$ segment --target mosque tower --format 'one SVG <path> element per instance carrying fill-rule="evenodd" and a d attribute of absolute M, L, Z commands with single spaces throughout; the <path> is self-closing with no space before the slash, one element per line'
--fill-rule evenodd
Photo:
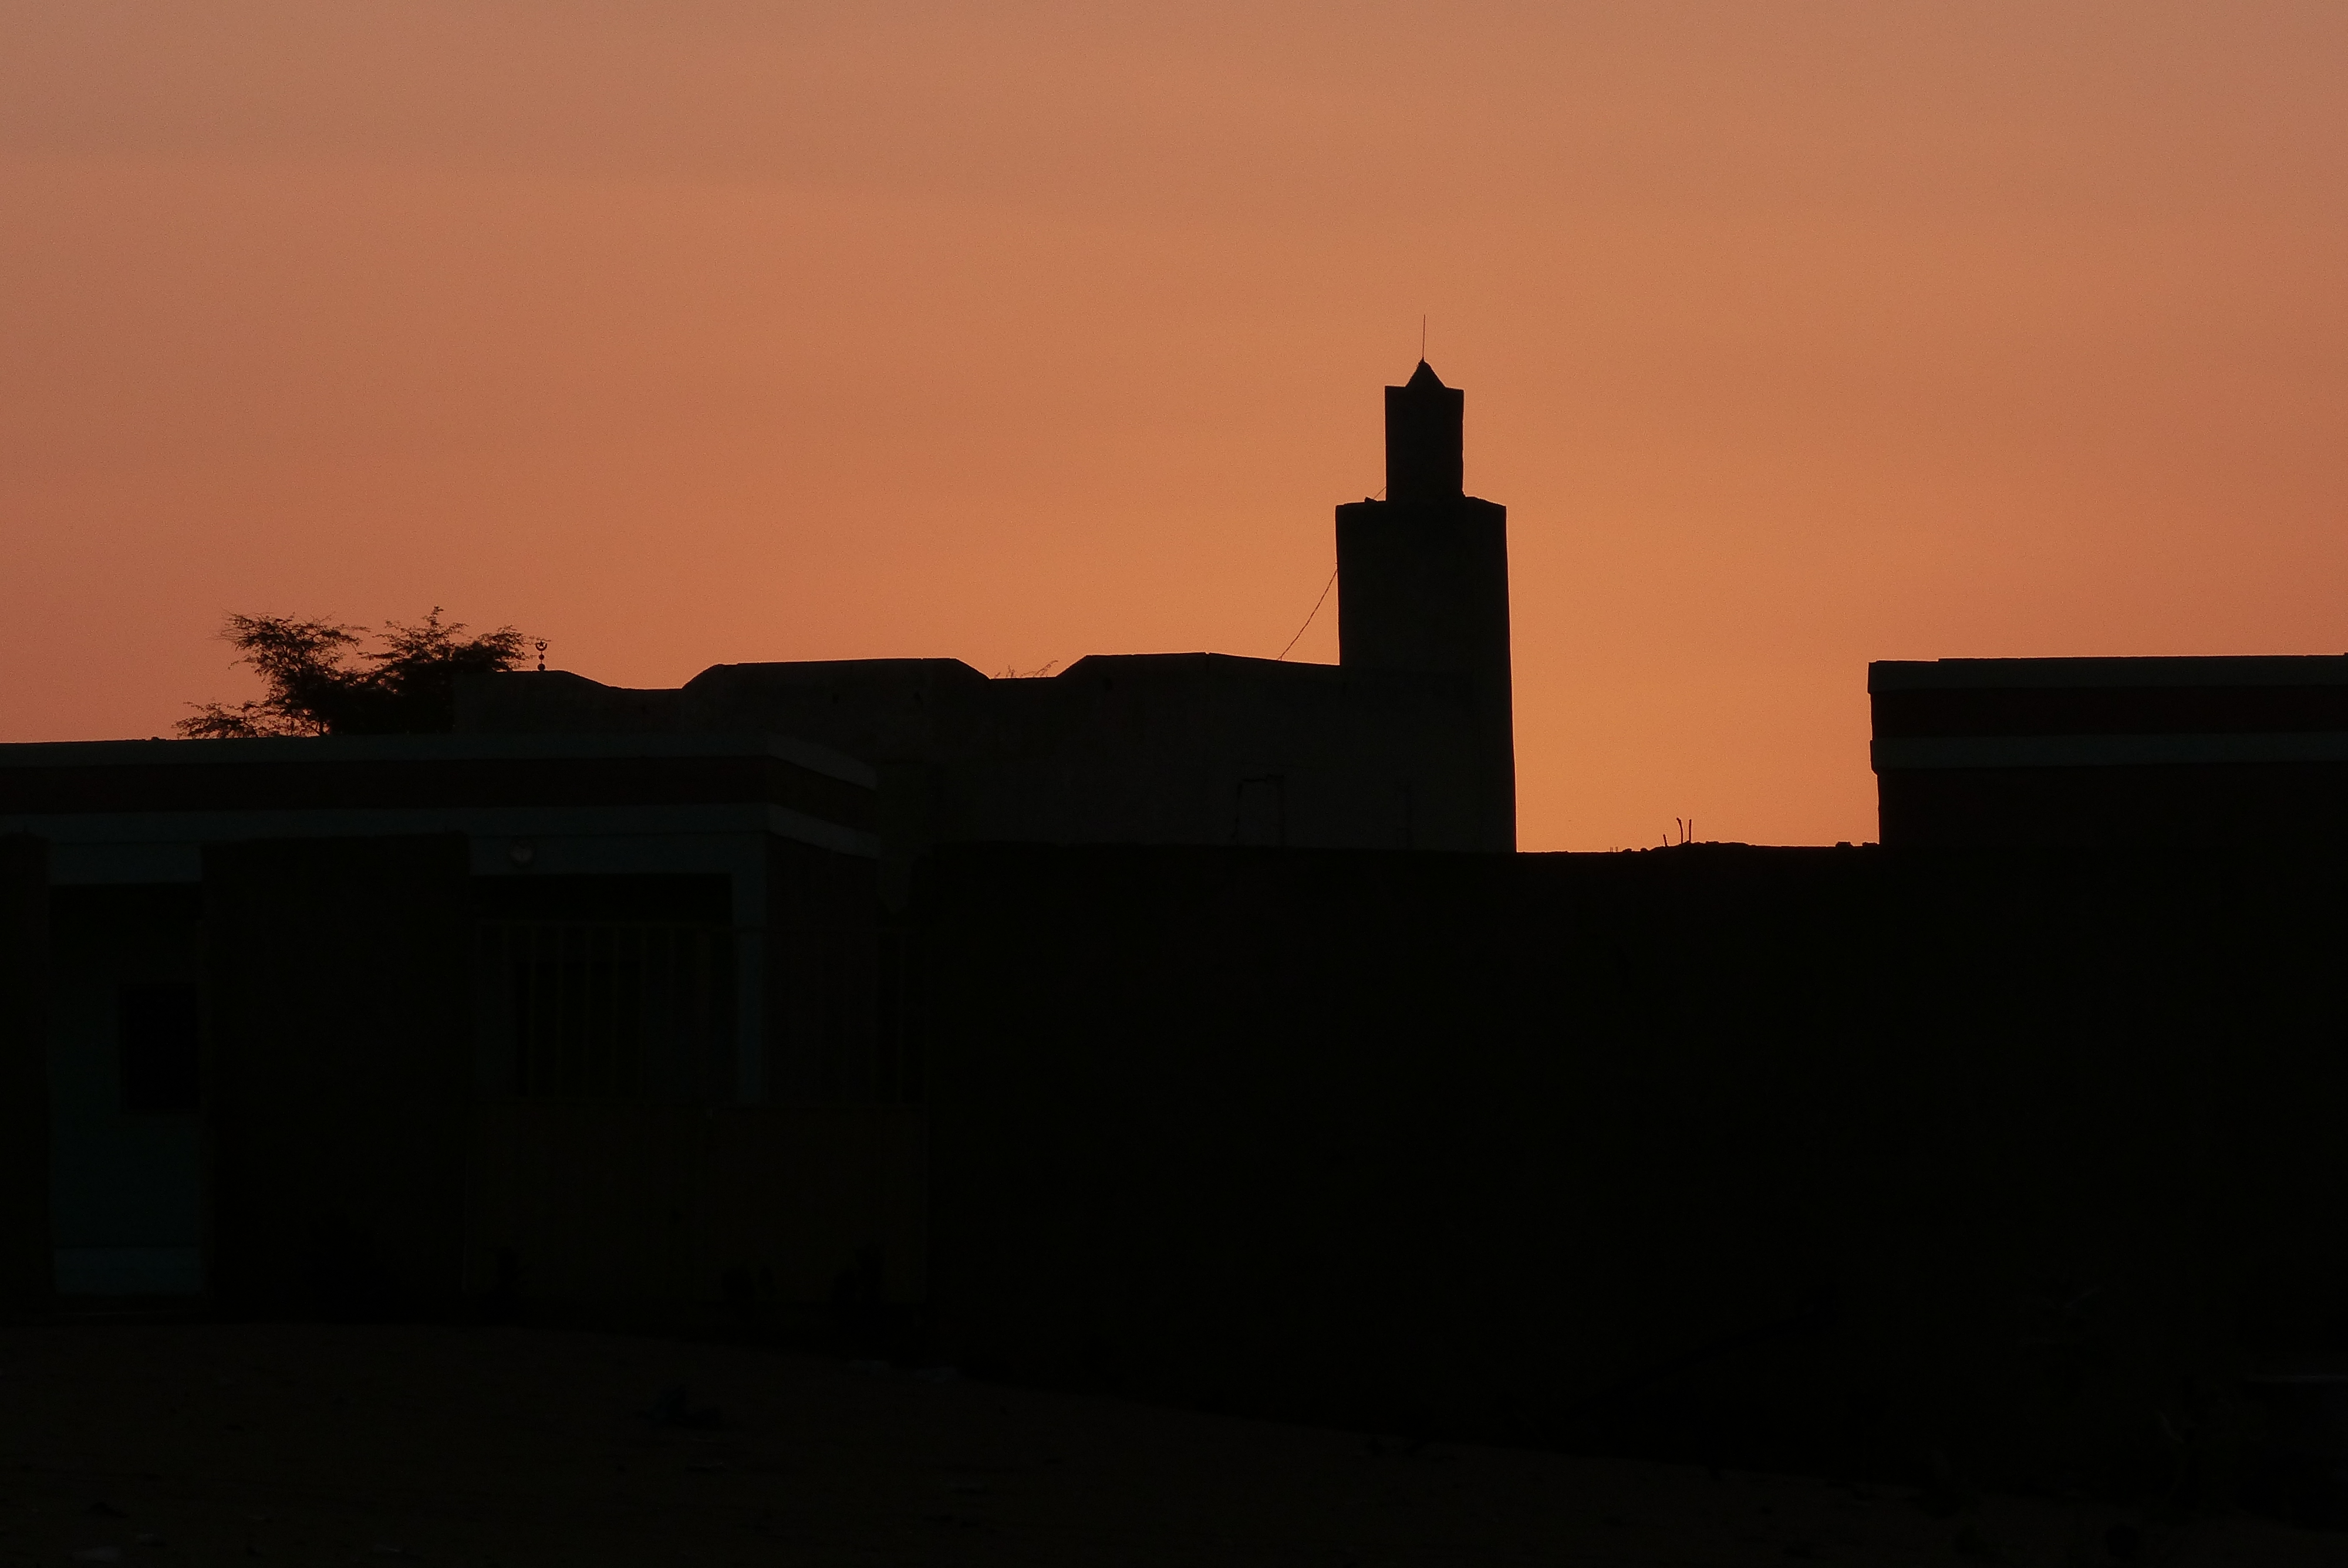
<path fill-rule="evenodd" d="M 1449 676 L 1461 680 L 1471 710 L 1476 835 L 1481 848 L 1513 851 L 1516 840 L 1509 589 L 1505 506 L 1465 495 L 1463 477 L 1464 392 L 1448 387 L 1423 359 L 1405 385 L 1385 388 L 1386 484 L 1385 497 L 1336 507 L 1341 664 L 1349 674 Z"/>

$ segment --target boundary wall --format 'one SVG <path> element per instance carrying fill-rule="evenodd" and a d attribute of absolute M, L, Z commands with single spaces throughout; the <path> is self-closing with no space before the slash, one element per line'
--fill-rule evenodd
<path fill-rule="evenodd" d="M 1397 1431 L 1908 1477 L 1951 1468 L 2007 1483 L 2096 1490 L 2254 1488 L 2281 1440 L 2254 1380 L 2348 1370 L 2348 979 L 2338 864 L 2247 854 L 1937 853 L 1700 845 L 1623 855 L 1499 856 L 1130 849 L 949 848 L 923 866 L 915 898 L 930 938 L 933 1309 L 943 1351 L 972 1371 L 1237 1411 Z"/>

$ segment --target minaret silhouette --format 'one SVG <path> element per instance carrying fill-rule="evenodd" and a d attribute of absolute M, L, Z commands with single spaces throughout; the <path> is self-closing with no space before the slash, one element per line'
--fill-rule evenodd
<path fill-rule="evenodd" d="M 1516 841 L 1506 507 L 1464 494 L 1464 391 L 1447 386 L 1423 358 L 1405 385 L 1385 388 L 1386 497 L 1336 507 L 1341 664 L 1349 674 L 1451 677 L 1471 714 L 1472 755 L 1463 760 L 1473 776 L 1474 840 L 1486 848 L 1513 851 Z"/>

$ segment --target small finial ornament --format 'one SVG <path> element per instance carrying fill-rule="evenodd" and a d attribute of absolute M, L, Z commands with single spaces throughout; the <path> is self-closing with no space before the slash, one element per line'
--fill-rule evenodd
<path fill-rule="evenodd" d="M 538 654 L 537 671 L 543 673 L 546 669 L 545 657 L 549 645 L 548 640 L 541 638 L 535 641 L 535 648 Z"/>

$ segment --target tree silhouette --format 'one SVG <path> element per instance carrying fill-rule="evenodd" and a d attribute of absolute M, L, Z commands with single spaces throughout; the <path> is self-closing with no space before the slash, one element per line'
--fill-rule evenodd
<path fill-rule="evenodd" d="M 526 638 L 511 625 L 467 639 L 463 623 L 442 623 L 438 606 L 419 623 L 386 622 L 379 650 L 362 651 L 359 629 L 329 620 L 231 613 L 221 635 L 240 651 L 237 661 L 253 667 L 267 688 L 261 698 L 237 704 L 206 703 L 176 726 L 183 739 L 227 739 L 296 735 L 410 733 L 450 731 L 454 726 L 454 690 L 458 676 L 512 670 L 523 661 Z"/>

